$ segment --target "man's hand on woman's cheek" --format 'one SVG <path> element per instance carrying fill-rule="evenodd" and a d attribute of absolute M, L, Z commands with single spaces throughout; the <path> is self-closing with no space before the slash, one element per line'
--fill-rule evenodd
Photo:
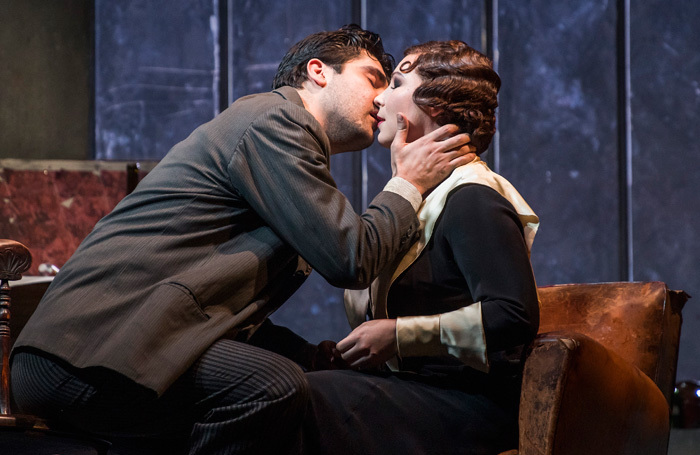
<path fill-rule="evenodd" d="M 397 114 L 397 131 L 391 146 L 391 162 L 393 175 L 405 179 L 415 186 L 424 196 L 433 188 L 443 181 L 455 168 L 474 161 L 476 148 L 470 144 L 470 135 L 463 133 L 458 133 L 458 126 L 451 124 L 445 125 L 411 142 L 406 142 L 409 127 L 408 120 L 401 114 Z"/>

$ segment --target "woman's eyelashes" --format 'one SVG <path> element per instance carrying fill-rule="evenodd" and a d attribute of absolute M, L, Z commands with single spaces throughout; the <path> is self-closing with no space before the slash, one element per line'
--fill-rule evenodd
<path fill-rule="evenodd" d="M 390 88 L 395 89 L 401 86 L 400 76 L 394 75 L 393 74 L 391 81 Z"/>

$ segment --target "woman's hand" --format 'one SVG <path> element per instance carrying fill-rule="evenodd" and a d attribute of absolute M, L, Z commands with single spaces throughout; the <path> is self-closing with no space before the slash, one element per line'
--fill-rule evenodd
<path fill-rule="evenodd" d="M 406 142 L 409 127 L 408 121 L 403 114 L 397 114 L 397 131 L 391 146 L 391 159 L 392 175 L 401 177 L 414 185 L 423 195 L 443 181 L 455 168 L 473 161 L 476 156 L 474 146 L 468 144 L 470 138 L 468 134 L 457 134 L 458 126 L 451 124 L 445 125 L 409 143 Z"/>
<path fill-rule="evenodd" d="M 337 343 L 336 347 L 341 354 L 343 359 L 353 368 L 371 368 L 379 366 L 397 354 L 396 329 L 396 319 L 377 319 L 365 322 L 352 331 L 347 337 Z"/>

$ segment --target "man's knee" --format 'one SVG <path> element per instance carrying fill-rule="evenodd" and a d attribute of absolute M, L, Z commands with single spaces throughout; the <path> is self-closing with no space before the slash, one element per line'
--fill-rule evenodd
<path fill-rule="evenodd" d="M 284 397 L 292 404 L 305 408 L 310 398 L 310 387 L 307 379 L 304 373 L 298 365 L 290 361 L 287 361 L 279 365 L 275 382 L 276 384 L 272 391 L 280 398 Z"/>
<path fill-rule="evenodd" d="M 252 405 L 256 403 L 261 406 L 288 407 L 292 410 L 306 406 L 310 398 L 309 386 L 303 371 L 295 362 L 271 351 L 230 340 L 220 340 L 207 351 L 192 371 L 194 376 L 207 379 L 197 382 L 205 395 L 224 405 Z"/>

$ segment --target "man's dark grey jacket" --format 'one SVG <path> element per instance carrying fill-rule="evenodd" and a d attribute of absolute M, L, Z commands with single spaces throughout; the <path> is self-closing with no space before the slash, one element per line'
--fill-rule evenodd
<path fill-rule="evenodd" d="M 356 215 L 347 199 L 337 189 L 329 171 L 330 142 L 319 124 L 305 108 L 295 89 L 286 86 L 276 91 L 242 98 L 175 147 L 110 214 L 103 218 L 62 268 L 15 344 L 15 349 L 28 346 L 62 358 L 77 368 L 100 366 L 114 370 L 161 394 L 216 340 L 260 321 L 293 293 L 310 272 L 307 262 L 334 286 L 355 288 L 367 286 L 380 270 L 415 240 L 419 223 L 410 202 L 393 192 L 380 192 L 363 216 Z"/>

